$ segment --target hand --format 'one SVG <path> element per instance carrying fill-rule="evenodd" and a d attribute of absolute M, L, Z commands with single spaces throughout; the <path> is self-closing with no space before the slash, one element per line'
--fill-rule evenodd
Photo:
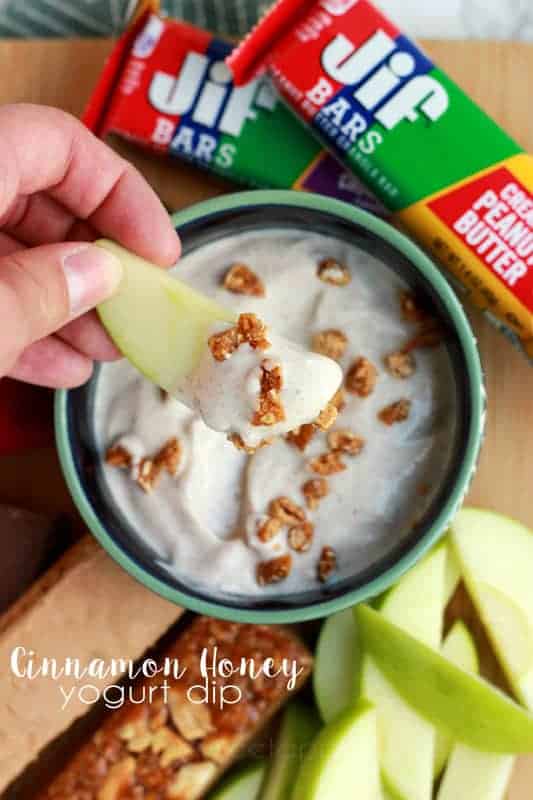
<path fill-rule="evenodd" d="M 180 252 L 179 240 L 162 205 L 147 183 L 135 169 L 94 136 L 76 118 L 56 109 L 31 105 L 9 105 L 0 108 L 0 375 L 51 387 L 72 387 L 84 383 L 91 374 L 94 360 L 113 360 L 120 355 L 100 325 L 92 308 L 113 293 L 121 278 L 120 264 L 115 257 L 90 243 L 100 236 L 106 236 L 164 267 L 176 262 Z"/>

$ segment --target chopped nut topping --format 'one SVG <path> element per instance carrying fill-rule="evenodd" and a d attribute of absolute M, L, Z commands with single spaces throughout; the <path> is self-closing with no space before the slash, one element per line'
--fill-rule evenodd
<path fill-rule="evenodd" d="M 317 431 L 314 424 L 303 424 L 294 430 L 289 432 L 286 436 L 287 441 L 303 452 Z"/>
<path fill-rule="evenodd" d="M 356 394 L 361 397 L 368 397 L 374 390 L 377 380 L 378 373 L 376 368 L 366 357 L 359 357 L 352 364 L 347 374 L 345 382 L 346 389 L 351 393 Z"/>
<path fill-rule="evenodd" d="M 407 399 L 403 398 L 385 407 L 379 412 L 378 417 L 384 424 L 391 426 L 394 424 L 404 422 L 409 416 L 411 405 L 411 401 Z"/>
<path fill-rule="evenodd" d="M 418 331 L 402 348 L 403 352 L 408 353 L 414 350 L 432 348 L 438 347 L 442 343 L 443 337 L 443 332 L 441 326 L 437 320 L 430 319 L 419 327 Z"/>
<path fill-rule="evenodd" d="M 260 393 L 259 398 L 259 407 L 252 419 L 252 424 L 256 426 L 264 425 L 270 426 L 282 421 L 285 419 L 285 412 L 279 394 L 282 388 L 283 383 L 281 366 L 265 359 L 261 365 Z"/>
<path fill-rule="evenodd" d="M 215 360 L 221 362 L 227 359 L 233 354 L 240 344 L 238 332 L 236 327 L 233 327 L 210 336 L 208 340 L 208 345 Z"/>
<path fill-rule="evenodd" d="M 350 283 L 351 279 L 351 274 L 347 266 L 332 258 L 326 258 L 319 263 L 317 271 L 318 278 L 324 282 L 337 286 L 344 286 Z"/>
<path fill-rule="evenodd" d="M 339 415 L 346 406 L 346 394 L 343 388 L 340 388 L 332 398 L 331 403 L 336 407 Z"/>
<path fill-rule="evenodd" d="M 390 354 L 385 357 L 384 361 L 386 369 L 392 376 L 401 379 L 409 378 L 413 373 L 415 369 L 416 363 L 413 356 L 408 352 L 402 350 Z"/>
<path fill-rule="evenodd" d="M 266 339 L 267 329 L 264 323 L 253 313 L 244 313 L 239 316 L 237 324 L 237 329 L 241 342 L 246 342 L 254 349 L 267 350 L 270 346 L 270 342 Z"/>
<path fill-rule="evenodd" d="M 297 552 L 304 552 L 308 551 L 312 544 L 314 532 L 314 525 L 307 521 L 291 528 L 288 533 L 288 544 L 291 549 Z"/>
<path fill-rule="evenodd" d="M 115 445 L 108 448 L 105 457 L 106 463 L 111 466 L 119 468 L 124 468 L 128 469 L 131 468 L 133 460 L 130 452 L 121 445 Z"/>
<path fill-rule="evenodd" d="M 175 436 L 166 442 L 156 455 L 153 462 L 163 469 L 164 469 L 172 476 L 176 476 L 178 472 L 181 460 L 182 452 L 182 448 L 179 441 Z"/>
<path fill-rule="evenodd" d="M 230 357 L 241 344 L 247 343 L 254 349 L 266 350 L 270 347 L 270 343 L 266 338 L 267 329 L 263 322 L 254 314 L 246 313 L 239 316 L 236 326 L 230 328 L 210 336 L 208 340 L 208 345 L 215 360 L 222 362 Z"/>
<path fill-rule="evenodd" d="M 287 578 L 290 573 L 292 566 L 292 557 L 288 554 L 263 562 L 259 563 L 257 567 L 257 582 L 262 586 L 280 582 Z"/>
<path fill-rule="evenodd" d="M 263 283 L 257 274 L 246 265 L 241 263 L 235 263 L 229 269 L 224 276 L 223 285 L 226 289 L 236 294 L 255 296 L 261 297 L 265 295 L 265 288 Z"/>
<path fill-rule="evenodd" d="M 333 431 L 328 434 L 328 443 L 332 451 L 337 452 L 341 452 L 350 455 L 355 456 L 361 453 L 365 445 L 365 440 L 347 429 L 342 429 Z"/>
<path fill-rule="evenodd" d="M 280 519 L 275 517 L 268 517 L 258 525 L 257 534 L 260 541 L 265 543 L 271 541 L 279 532 L 282 526 L 282 523 Z"/>
<path fill-rule="evenodd" d="M 328 329 L 317 333 L 313 336 L 312 343 L 312 349 L 316 352 L 335 360 L 339 360 L 345 353 L 348 342 L 348 338 L 342 331 L 335 329 Z"/>
<path fill-rule="evenodd" d="M 269 509 L 270 516 L 279 519 L 282 524 L 292 526 L 306 520 L 306 513 L 304 509 L 289 498 L 285 496 L 281 496 L 270 502 Z"/>
<path fill-rule="evenodd" d="M 420 300 L 411 292 L 407 291 L 400 291 L 400 305 L 402 316 L 407 322 L 418 323 L 425 321 L 428 317 L 428 311 L 424 307 Z"/>
<path fill-rule="evenodd" d="M 326 582 L 330 578 L 337 568 L 337 558 L 335 550 L 329 546 L 324 546 L 321 552 L 317 570 L 320 582 Z"/>
<path fill-rule="evenodd" d="M 338 411 L 335 405 L 331 401 L 321 412 L 313 424 L 322 431 L 326 431 L 333 425 L 336 420 L 338 415 Z"/>
<path fill-rule="evenodd" d="M 179 732 L 186 740 L 190 742 L 202 738 L 213 731 L 210 709 L 206 704 L 192 703 L 184 693 L 177 689 L 174 689 L 170 691 L 168 700 L 171 718 Z"/>
<path fill-rule="evenodd" d="M 237 449 L 242 451 L 248 454 L 248 455 L 252 455 L 260 449 L 271 444 L 273 440 L 271 439 L 264 439 L 256 446 L 250 446 L 246 445 L 244 441 L 240 435 L 235 433 L 227 435 L 228 442 L 229 440 Z"/>
<path fill-rule="evenodd" d="M 146 493 L 151 493 L 160 477 L 163 467 L 153 459 L 146 456 L 145 458 L 141 459 L 138 470 L 137 483 Z"/>
<path fill-rule="evenodd" d="M 316 478 L 309 480 L 303 484 L 302 489 L 308 508 L 312 510 L 316 508 L 319 504 L 319 501 L 329 493 L 329 484 L 326 478 Z"/>
<path fill-rule="evenodd" d="M 331 452 L 324 453 L 311 460 L 308 464 L 310 470 L 320 475 L 332 475 L 343 471 L 347 468 L 338 452 Z"/>

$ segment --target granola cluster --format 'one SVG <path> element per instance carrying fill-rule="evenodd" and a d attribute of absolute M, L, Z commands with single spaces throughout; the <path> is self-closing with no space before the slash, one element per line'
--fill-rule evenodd
<path fill-rule="evenodd" d="M 340 287 L 348 285 L 351 281 L 351 274 L 349 268 L 345 265 L 333 258 L 327 258 L 318 263 L 317 273 L 317 277 L 322 281 L 331 285 Z"/>
<path fill-rule="evenodd" d="M 226 360 L 243 344 L 248 343 L 253 349 L 266 350 L 271 346 L 267 338 L 267 329 L 265 325 L 254 313 L 240 314 L 236 325 L 209 337 L 208 345 L 215 360 L 221 362 Z"/>
<path fill-rule="evenodd" d="M 260 297 L 265 296 L 265 288 L 263 282 L 259 277 L 248 265 L 241 263 L 235 263 L 229 268 L 224 277 L 223 282 L 223 286 L 229 291 L 236 294 Z"/>
<path fill-rule="evenodd" d="M 178 474 L 182 459 L 182 445 L 176 437 L 172 437 L 152 456 L 145 456 L 136 464 L 132 455 L 123 444 L 118 443 L 108 448 L 105 457 L 106 463 L 112 467 L 132 470 L 135 479 L 140 488 L 149 493 L 154 489 L 161 476 L 165 472 L 174 477 Z"/>
<path fill-rule="evenodd" d="M 283 385 L 283 380 L 281 366 L 265 358 L 261 364 L 261 370 L 259 403 L 258 407 L 252 419 L 252 424 L 256 426 L 271 426 L 277 423 L 285 420 L 285 412 L 282 404 L 280 395 Z"/>

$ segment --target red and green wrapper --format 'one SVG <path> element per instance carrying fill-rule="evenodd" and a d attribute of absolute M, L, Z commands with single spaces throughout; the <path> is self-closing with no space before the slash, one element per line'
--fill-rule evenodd
<path fill-rule="evenodd" d="M 237 86 L 267 73 L 281 96 L 326 148 L 370 188 L 392 212 L 392 219 L 403 227 L 456 277 L 464 293 L 523 348 L 529 357 L 533 357 L 533 159 L 403 33 L 367 0 L 280 0 L 227 60 Z"/>

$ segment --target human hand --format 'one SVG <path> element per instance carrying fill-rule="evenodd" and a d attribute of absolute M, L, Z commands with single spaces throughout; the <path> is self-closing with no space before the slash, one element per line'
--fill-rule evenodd
<path fill-rule="evenodd" d="M 112 360 L 120 355 L 101 326 L 92 308 L 114 292 L 120 280 L 121 270 L 118 260 L 104 249 L 89 244 L 100 236 L 112 238 L 142 256 L 162 266 L 172 265 L 180 255 L 179 240 L 162 205 L 150 187 L 135 169 L 94 136 L 75 118 L 57 109 L 33 105 L 5 105 L 0 111 L 0 375 L 51 387 L 72 387 L 84 383 L 92 373 L 93 361 Z"/>

